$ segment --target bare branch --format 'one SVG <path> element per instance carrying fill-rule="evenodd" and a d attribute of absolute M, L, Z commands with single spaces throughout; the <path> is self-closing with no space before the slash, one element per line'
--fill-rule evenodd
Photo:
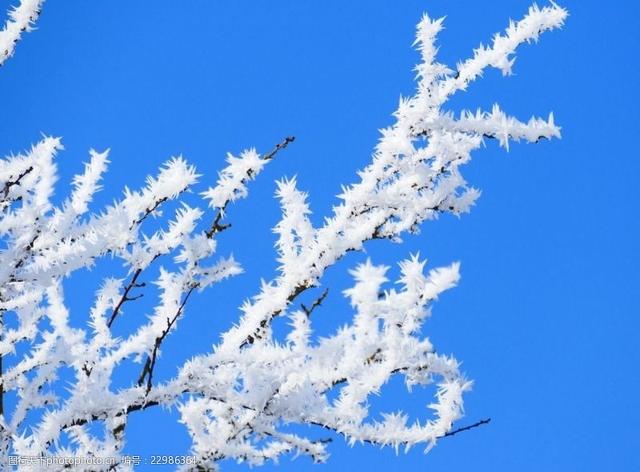
<path fill-rule="evenodd" d="M 325 300 L 328 295 L 329 291 L 327 287 L 323 292 L 312 304 L 309 308 L 303 304 L 300 305 L 302 309 L 309 318 L 313 312 L 317 307 L 321 306 L 323 301 Z"/>

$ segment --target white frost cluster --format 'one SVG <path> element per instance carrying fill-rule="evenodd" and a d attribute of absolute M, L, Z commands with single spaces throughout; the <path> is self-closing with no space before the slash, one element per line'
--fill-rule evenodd
<path fill-rule="evenodd" d="M 170 159 L 140 190 L 126 189 L 123 196 L 100 212 L 88 211 L 108 164 L 108 154 L 93 151 L 83 173 L 74 179 L 71 195 L 58 206 L 51 202 L 57 174 L 54 155 L 63 148 L 59 139 L 45 138 L 29 151 L 0 160 L 0 331 L 1 399 L 10 391 L 17 399 L 11 412 L 0 400 L 0 445 L 3 455 L 118 456 L 123 452 L 128 414 L 159 406 L 177 408 L 192 439 L 193 470 L 215 470 L 220 460 L 229 458 L 258 465 L 288 453 L 326 460 L 328 439 L 314 439 L 290 432 L 289 424 L 313 425 L 319 432 L 338 433 L 350 442 L 407 448 L 420 444 L 429 449 L 440 439 L 453 433 L 455 422 L 463 416 L 463 395 L 471 386 L 454 358 L 437 352 L 421 330 L 434 299 L 459 281 L 459 264 L 428 270 L 418 255 L 401 262 L 395 288 L 388 284 L 387 267 L 364 262 L 351 271 L 355 285 L 345 291 L 354 313 L 331 337 L 314 337 L 312 322 L 325 308 L 319 307 L 328 293 L 316 293 L 325 272 L 348 252 L 362 250 L 365 243 L 376 238 L 398 241 L 404 232 L 417 232 L 422 222 L 447 212 L 456 215 L 469 211 L 480 192 L 466 184 L 460 169 L 488 137 L 508 148 L 509 140 L 535 142 L 561 134 L 552 117 L 523 122 L 507 115 L 496 105 L 489 111 L 453 113 L 442 108 L 456 92 L 464 90 L 490 66 L 511 74 L 516 46 L 537 39 L 541 32 L 562 26 L 568 12 L 554 4 L 543 8 L 531 7 L 528 14 L 452 70 L 436 61 L 435 40 L 444 20 L 424 17 L 418 25 L 416 43 L 422 59 L 417 68 L 417 92 L 399 103 L 394 126 L 384 129 L 370 164 L 358 173 L 359 181 L 344 187 L 331 214 L 317 227 L 310 221 L 311 208 L 295 179 L 278 181 L 276 195 L 282 207 L 282 217 L 275 227 L 279 274 L 242 305 L 240 319 L 209 352 L 198 355 L 177 368 L 175 378 L 159 383 L 154 377 L 163 341 L 175 331 L 193 293 L 242 271 L 232 256 L 215 259 L 216 241 L 229 226 L 223 223 L 228 204 L 247 195 L 247 185 L 291 138 L 263 157 L 253 150 L 229 157 L 216 185 L 201 193 L 206 204 L 203 210 L 180 201 L 183 193 L 195 187 L 200 176 L 182 157 Z M 106 278 L 97 292 L 85 328 L 70 326 L 62 281 L 75 272 L 107 257 L 121 258 L 129 272 L 122 278 Z M 402 411 L 376 415 L 368 401 L 394 376 L 402 376 L 407 387 L 434 384 L 436 393 L 423 420 L 412 423 Z M 130 335 L 118 337 L 112 333 L 113 325 L 135 308 L 149 281 L 158 286 L 158 302 Z M 125 387 L 114 387 L 114 371 L 126 361 L 140 362 L 140 373 Z M 272 331 L 272 321 L 280 316 L 290 320 L 286 339 L 277 340 Z M 63 395 L 58 378 L 62 369 L 73 372 Z M 148 280 L 151 266 L 160 269 L 156 280 Z M 21 2 L 25 11 L 41 2 Z M 174 209 L 172 216 L 162 216 L 167 205 Z"/>
<path fill-rule="evenodd" d="M 228 153 L 227 158 L 228 166 L 220 172 L 216 187 L 211 187 L 201 195 L 206 199 L 210 201 L 210 207 L 224 209 L 225 204 L 247 196 L 248 190 L 245 184 L 247 180 L 252 179 L 260 172 L 267 161 L 260 158 L 254 148 L 243 152 L 238 158 Z"/>
<path fill-rule="evenodd" d="M 8 13 L 9 17 L 0 33 L 0 67 L 9 58 L 13 55 L 16 43 L 20 40 L 22 33 L 33 30 L 33 24 L 39 15 L 44 0 L 21 0 L 19 5 L 11 9 Z"/>

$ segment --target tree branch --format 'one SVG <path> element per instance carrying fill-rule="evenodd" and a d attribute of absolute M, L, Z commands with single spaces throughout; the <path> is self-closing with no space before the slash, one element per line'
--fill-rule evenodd
<path fill-rule="evenodd" d="M 211 238 L 216 234 L 221 232 L 229 228 L 231 224 L 222 224 L 220 223 L 225 213 L 225 211 L 231 200 L 226 200 L 218 210 L 210 227 L 206 234 L 207 238 Z M 262 157 L 262 161 L 269 161 L 276 157 L 277 153 L 281 150 L 286 149 L 289 144 L 295 141 L 295 136 L 289 136 L 279 143 L 269 152 Z M 250 169 L 240 183 L 245 184 L 253 175 Z"/>
<path fill-rule="evenodd" d="M 302 303 L 301 302 L 301 307 L 304 312 L 307 316 L 308 317 L 310 317 L 313 312 L 317 307 L 321 306 L 323 301 L 325 300 L 328 295 L 329 291 L 328 287 L 312 304 L 309 308 Z"/>
<path fill-rule="evenodd" d="M 118 315 L 121 309 L 125 302 L 137 299 L 138 297 L 129 297 L 130 291 L 135 287 L 140 287 L 145 285 L 143 284 L 138 284 L 137 281 L 143 270 L 142 268 L 138 268 L 134 273 L 131 279 L 125 288 L 122 296 L 118 302 L 113 310 L 110 318 L 107 323 L 107 326 L 110 328 Z"/>
<path fill-rule="evenodd" d="M 26 169 L 20 174 L 18 176 L 15 180 L 9 181 L 5 183 L 2 191 L 3 195 L 3 200 L 6 200 L 12 187 L 15 186 L 19 186 L 22 179 L 34 170 L 34 166 L 30 166 Z"/>
<path fill-rule="evenodd" d="M 151 390 L 154 370 L 160 346 L 183 311 L 185 306 L 194 290 L 198 287 L 198 284 L 193 284 L 189 289 L 175 314 L 171 319 L 167 318 L 167 327 L 162 331 L 161 335 L 156 338 L 152 352 L 148 357 L 138 379 L 137 384 L 140 386 L 144 384 L 146 379 L 146 393 L 148 394 Z"/>
<path fill-rule="evenodd" d="M 490 423 L 492 418 L 486 418 L 481 420 L 480 420 L 475 423 L 455 429 L 444 434 L 440 438 L 450 437 L 462 432 L 464 432 Z"/>

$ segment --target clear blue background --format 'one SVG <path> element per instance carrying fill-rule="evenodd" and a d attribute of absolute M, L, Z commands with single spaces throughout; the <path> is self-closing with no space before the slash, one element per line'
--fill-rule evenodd
<path fill-rule="evenodd" d="M 494 69 L 451 103 L 451 109 L 489 107 L 495 102 L 522 119 L 554 111 L 564 138 L 534 145 L 513 145 L 508 155 L 491 141 L 466 168 L 466 177 L 484 193 L 472 213 L 458 219 L 449 216 L 424 225 L 421 236 L 407 237 L 404 246 L 378 242 L 367 247 L 374 262 L 390 264 L 418 250 L 435 265 L 462 260 L 462 283 L 438 302 L 425 330 L 440 352 L 454 353 L 476 385 L 467 398 L 465 423 L 491 416 L 492 424 L 442 441 L 428 456 L 418 448 L 406 455 L 367 446 L 348 447 L 337 437 L 328 463 L 312 470 L 394 470 L 565 471 L 640 470 L 638 308 L 638 172 L 640 7 L 633 1 L 602 2 L 566 0 L 571 15 L 564 29 L 543 35 L 540 44 L 521 48 L 513 77 L 503 78 Z M 380 128 L 389 124 L 400 95 L 413 93 L 413 31 L 424 10 L 434 17 L 447 15 L 446 30 L 440 35 L 440 60 L 453 65 L 507 24 L 508 18 L 521 18 L 530 3 L 525 0 L 475 1 L 206 1 L 172 2 L 48 0 L 36 32 L 27 35 L 0 73 L 0 154 L 25 150 L 44 133 L 64 137 L 59 198 L 91 148 L 111 148 L 111 169 L 98 203 L 110 202 L 126 184 L 136 186 L 166 158 L 182 153 L 204 174 L 201 189 L 213 182 L 227 152 L 254 146 L 265 152 L 289 133 L 298 138 L 252 185 L 250 198 L 233 207 L 229 216 L 235 227 L 221 238 L 221 253 L 233 252 L 246 268 L 246 273 L 197 297 L 163 352 L 160 377 L 172 376 L 176 362 L 207 349 L 237 317 L 237 305 L 257 290 L 260 277 L 274 276 L 272 228 L 278 219 L 273 180 L 297 174 L 301 188 L 310 192 L 316 223 L 329 211 L 340 184 L 355 181 L 354 171 L 368 162 Z M 172 412 L 150 410 L 130 417 L 127 452 L 140 455 L 185 453 L 190 440 Z M 316 314 L 319 333 L 328 333 L 351 313 L 339 292 L 350 283 L 345 270 L 367 256 L 359 253 L 328 273 L 325 283 L 332 288 L 328 305 Z M 68 292 L 74 321 L 82 326 L 92 294 L 107 271 L 122 276 L 121 266 L 106 262 L 84 277 L 71 279 Z M 395 380 L 372 402 L 377 407 L 424 415 L 430 390 L 407 395 Z M 282 470 L 312 469 L 308 458 L 281 461 Z M 142 303 L 128 308 L 122 330 L 144 315 Z M 120 379 L 125 386 L 138 366 Z M 3 12 L 12 2 L 0 1 Z"/>

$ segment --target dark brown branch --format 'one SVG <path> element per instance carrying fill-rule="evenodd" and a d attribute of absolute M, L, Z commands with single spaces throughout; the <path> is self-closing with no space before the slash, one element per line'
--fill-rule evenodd
<path fill-rule="evenodd" d="M 309 308 L 302 303 L 301 302 L 301 307 L 307 316 L 308 317 L 310 317 L 314 310 L 321 305 L 328 295 L 329 291 L 328 287 L 312 304 Z"/>
<path fill-rule="evenodd" d="M 146 391 L 147 395 L 151 391 L 153 378 L 154 369 L 156 364 L 158 354 L 162 343 L 169 333 L 175 323 L 182 313 L 191 295 L 198 286 L 199 285 L 195 284 L 190 287 L 185 296 L 178 309 L 172 318 L 167 318 L 167 326 L 155 340 L 153 349 L 151 355 L 148 356 L 137 382 L 139 386 L 145 384 L 145 378 L 146 380 Z"/>
<path fill-rule="evenodd" d="M 3 193 L 3 201 L 8 197 L 11 187 L 20 185 L 23 178 L 34 170 L 34 166 L 30 166 L 24 171 L 20 174 L 18 176 L 15 180 L 6 182 L 4 185 L 2 193 Z"/>
<path fill-rule="evenodd" d="M 138 287 L 142 285 L 137 283 L 138 278 L 142 273 L 143 269 L 139 267 L 134 273 L 131 279 L 125 288 L 122 296 L 114 308 L 110 318 L 107 323 L 107 327 L 111 327 L 116 318 L 125 302 L 133 300 L 140 297 L 129 297 L 129 293 L 134 287 Z"/>
<path fill-rule="evenodd" d="M 265 155 L 264 155 L 262 159 L 266 161 L 268 161 L 274 158 L 279 151 L 285 149 L 289 144 L 294 142 L 296 137 L 292 136 L 288 136 L 280 143 L 276 145 L 274 149 Z"/>
<path fill-rule="evenodd" d="M 486 418 L 470 425 L 464 426 L 448 432 L 438 437 L 440 439 L 451 437 L 459 433 L 471 430 L 486 424 L 490 424 L 491 418 Z M 321 427 L 339 434 L 341 432 L 338 429 L 320 422 L 308 421 L 308 424 L 310 424 Z M 382 446 L 387 445 L 376 440 L 368 439 L 362 439 L 361 442 L 373 445 Z M 406 440 L 399 443 L 402 444 L 406 444 Z"/>
<path fill-rule="evenodd" d="M 210 227 L 206 232 L 207 238 L 211 239 L 214 235 L 223 231 L 227 229 L 232 225 L 228 224 L 221 224 L 220 222 L 223 217 L 224 211 L 228 203 L 228 201 L 224 204 L 223 208 L 219 209 L 215 217 L 213 222 Z"/>
<path fill-rule="evenodd" d="M 139 225 L 150 215 L 159 208 L 160 205 L 168 200 L 168 197 L 164 197 L 160 199 L 156 201 L 155 201 L 152 207 L 146 209 L 144 213 L 139 219 L 135 221 L 133 226 Z"/>
<path fill-rule="evenodd" d="M 491 422 L 491 418 L 487 418 L 479 421 L 470 425 L 464 426 L 448 432 L 441 436 L 439 437 L 441 438 L 450 437 L 462 432 L 470 430 L 486 424 L 489 424 Z"/>

